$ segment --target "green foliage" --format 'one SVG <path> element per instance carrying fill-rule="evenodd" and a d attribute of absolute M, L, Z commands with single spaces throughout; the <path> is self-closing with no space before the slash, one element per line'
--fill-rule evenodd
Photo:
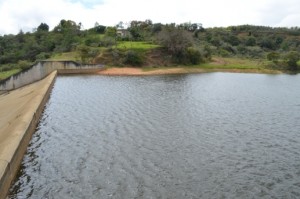
<path fill-rule="evenodd" d="M 186 52 L 186 64 L 190 64 L 194 65 L 204 62 L 204 60 L 201 53 L 198 49 L 192 48 L 188 48 Z"/>
<path fill-rule="evenodd" d="M 100 34 L 104 34 L 106 29 L 106 26 L 100 25 L 98 25 L 94 27 L 93 30 L 94 32 Z"/>
<path fill-rule="evenodd" d="M 274 41 L 270 38 L 268 37 L 266 37 L 262 39 L 259 44 L 260 47 L 272 50 L 275 50 L 276 49 Z"/>
<path fill-rule="evenodd" d="M 131 35 L 133 40 L 136 41 L 140 41 L 147 40 L 147 39 L 151 33 L 152 29 L 152 22 L 151 20 L 139 21 L 133 20 L 132 22 L 131 20 L 130 27 L 128 29 Z"/>
<path fill-rule="evenodd" d="M 105 34 L 107 37 L 116 38 L 117 34 L 117 29 L 114 27 L 107 27 L 105 31 Z"/>
<path fill-rule="evenodd" d="M 5 79 L 21 71 L 19 70 L 21 69 L 13 69 L 6 71 L 1 71 L 0 69 L 0 80 Z"/>
<path fill-rule="evenodd" d="M 67 60 L 74 61 L 81 61 L 81 59 L 78 51 L 77 50 L 75 51 L 69 52 L 59 53 L 55 53 L 47 60 L 52 61 L 63 61 Z"/>
<path fill-rule="evenodd" d="M 135 51 L 131 50 L 130 50 L 125 53 L 124 65 L 125 64 L 133 66 L 138 66 L 142 65 L 144 60 L 143 56 L 139 53 Z"/>
<path fill-rule="evenodd" d="M 158 45 L 147 42 L 131 41 L 120 41 L 122 42 L 118 42 L 117 47 L 118 49 L 123 50 L 127 50 L 129 49 L 140 52 L 143 52 L 157 48 L 161 47 Z"/>
<path fill-rule="evenodd" d="M 204 48 L 203 52 L 203 56 L 208 60 L 210 61 L 212 57 L 212 51 L 210 47 L 211 46 L 205 45 Z"/>
<path fill-rule="evenodd" d="M 287 62 L 288 70 L 294 71 L 298 70 L 298 66 L 297 62 L 300 60 L 300 56 L 299 52 L 293 51 L 290 52 L 284 57 L 286 64 Z"/>
<path fill-rule="evenodd" d="M 79 53 L 82 63 L 87 63 L 87 60 L 89 56 L 89 48 L 87 46 L 83 45 L 79 46 L 78 45 L 77 49 L 79 52 Z"/>
<path fill-rule="evenodd" d="M 265 56 L 264 53 L 263 49 L 261 47 L 257 46 L 252 46 L 254 47 L 246 47 L 246 56 L 249 58 L 263 58 Z"/>
<path fill-rule="evenodd" d="M 84 42 L 85 44 L 85 45 L 93 47 L 97 47 L 100 46 L 100 45 L 102 38 L 97 35 L 88 35 L 84 37 L 86 38 Z"/>
<path fill-rule="evenodd" d="M 106 36 L 102 38 L 99 44 L 99 46 L 104 47 L 111 47 L 115 45 L 116 45 L 116 41 L 115 38 L 108 36 Z"/>
<path fill-rule="evenodd" d="M 280 59 L 280 54 L 276 52 L 271 52 L 267 54 L 267 58 L 269 61 L 273 61 L 274 63 L 278 63 L 279 57 Z"/>
<path fill-rule="evenodd" d="M 41 53 L 36 56 L 36 60 L 39 61 L 45 60 L 50 58 L 52 56 L 50 55 L 52 54 L 43 52 Z"/>
<path fill-rule="evenodd" d="M 256 45 L 256 41 L 255 37 L 251 36 L 252 37 L 247 38 L 245 45 L 248 46 L 255 46 Z"/>
<path fill-rule="evenodd" d="M 210 28 L 204 29 L 200 23 L 165 24 L 157 23 L 153 24 L 151 20 L 139 21 L 132 21 L 128 29 L 124 29 L 123 24 L 119 23 L 118 27 L 127 34 L 117 37 L 117 27 L 106 27 L 97 23 L 94 27 L 88 30 L 81 30 L 81 23 L 78 24 L 73 21 L 62 19 L 53 30 L 49 30 L 49 26 L 45 23 L 41 23 L 33 33 L 25 33 L 21 30 L 17 35 L 6 35 L 0 36 L 0 72 L 29 67 L 35 60 L 68 60 L 81 61 L 85 63 L 94 63 L 96 59 L 100 63 L 111 63 L 138 65 L 152 63 L 153 59 L 161 59 L 158 63 L 163 65 L 172 61 L 183 64 L 197 64 L 212 59 L 212 55 L 218 55 L 228 59 L 234 57 L 269 60 L 268 64 L 272 64 L 277 69 L 299 70 L 299 58 L 298 53 L 300 50 L 300 28 L 296 27 L 290 28 L 276 28 L 260 26 L 242 25 L 244 26 L 233 26 L 225 28 Z M 151 54 L 146 60 L 145 56 Z"/>
<path fill-rule="evenodd" d="M 191 34 L 185 30 L 178 29 L 174 27 L 170 27 L 166 28 L 159 33 L 157 39 L 160 45 L 164 47 L 173 57 L 179 59 L 179 61 L 181 57 L 187 49 L 187 48 L 192 46 L 193 42 L 193 39 Z"/>
<path fill-rule="evenodd" d="M 234 35 L 230 35 L 227 40 L 227 42 L 233 46 L 238 46 L 240 43 L 240 41 L 238 37 Z"/>
<path fill-rule="evenodd" d="M 10 64 L 6 64 L 4 65 L 0 65 L 0 72 L 9 71 L 14 69 L 16 67 Z"/>
<path fill-rule="evenodd" d="M 220 49 L 219 51 L 219 55 L 222 57 L 229 57 L 230 55 L 230 53 L 225 49 Z"/>
<path fill-rule="evenodd" d="M 79 45 L 81 46 L 77 46 L 77 50 L 79 53 L 80 59 L 81 57 L 81 62 L 84 63 L 91 63 L 91 60 L 99 54 L 99 50 L 98 49 L 94 49 L 84 45 Z"/>
<path fill-rule="evenodd" d="M 42 23 L 37 27 L 37 31 L 44 31 L 48 32 L 49 31 L 49 27 L 46 23 Z"/>
<path fill-rule="evenodd" d="M 20 68 L 22 70 L 24 70 L 30 68 L 32 64 L 33 63 L 25 60 L 20 60 L 19 62 L 18 60 L 17 67 Z"/>

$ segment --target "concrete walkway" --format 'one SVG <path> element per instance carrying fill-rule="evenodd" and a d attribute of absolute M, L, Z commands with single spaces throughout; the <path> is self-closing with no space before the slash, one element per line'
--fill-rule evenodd
<path fill-rule="evenodd" d="M 13 179 L 17 172 L 32 135 L 39 120 L 40 115 L 48 98 L 54 82 L 57 72 L 53 72 L 45 78 L 37 82 L 0 96 L 0 199 L 5 198 L 8 190 Z"/>

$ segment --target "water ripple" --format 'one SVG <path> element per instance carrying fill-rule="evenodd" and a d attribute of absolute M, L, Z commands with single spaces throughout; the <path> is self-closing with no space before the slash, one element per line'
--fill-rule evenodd
<path fill-rule="evenodd" d="M 213 73 L 212 74 L 142 77 L 67 76 L 58 78 L 42 118 L 29 146 L 16 181 L 11 188 L 9 198 L 300 198 L 300 127 L 299 123 L 300 111 L 296 101 L 300 99 L 299 84 L 300 86 L 300 76 Z"/>

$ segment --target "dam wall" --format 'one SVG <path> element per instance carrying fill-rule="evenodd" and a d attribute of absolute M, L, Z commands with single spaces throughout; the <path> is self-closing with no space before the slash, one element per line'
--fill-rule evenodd
<path fill-rule="evenodd" d="M 48 75 L 52 72 L 56 70 L 60 74 L 92 73 L 100 70 L 104 68 L 104 66 L 102 65 L 82 65 L 76 62 L 72 61 L 40 61 L 26 70 L 20 72 L 6 79 L 0 81 L 0 94 L 3 93 L 19 88 L 37 81 L 42 79 Z"/>
<path fill-rule="evenodd" d="M 45 105 L 49 97 L 57 75 L 57 71 L 54 71 L 45 78 L 32 84 L 19 89 L 14 90 L 4 95 L 0 95 L 0 105 L 1 111 L 0 118 L 3 118 L 0 122 L 0 194 L 0 199 L 6 199 L 8 191 L 12 182 L 17 174 L 28 145 L 39 121 Z"/>
<path fill-rule="evenodd" d="M 47 101 L 49 97 L 57 75 L 60 74 L 75 74 L 94 73 L 104 69 L 104 65 L 81 65 L 72 61 L 41 61 L 24 71 L 22 71 L 4 80 L 0 81 L 0 165 L 0 199 L 6 199 L 8 191 L 12 182 L 17 174 L 25 152 L 38 123 Z"/>

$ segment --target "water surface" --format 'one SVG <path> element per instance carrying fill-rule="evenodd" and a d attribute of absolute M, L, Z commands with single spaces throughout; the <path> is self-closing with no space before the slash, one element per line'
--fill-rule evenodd
<path fill-rule="evenodd" d="M 23 161 L 19 176 L 11 188 L 10 198 L 179 198 L 300 198 L 300 75 L 270 75 L 250 74 L 211 73 L 207 74 L 137 77 L 76 76 L 64 76 L 58 77 L 37 131 L 34 135 Z"/>

